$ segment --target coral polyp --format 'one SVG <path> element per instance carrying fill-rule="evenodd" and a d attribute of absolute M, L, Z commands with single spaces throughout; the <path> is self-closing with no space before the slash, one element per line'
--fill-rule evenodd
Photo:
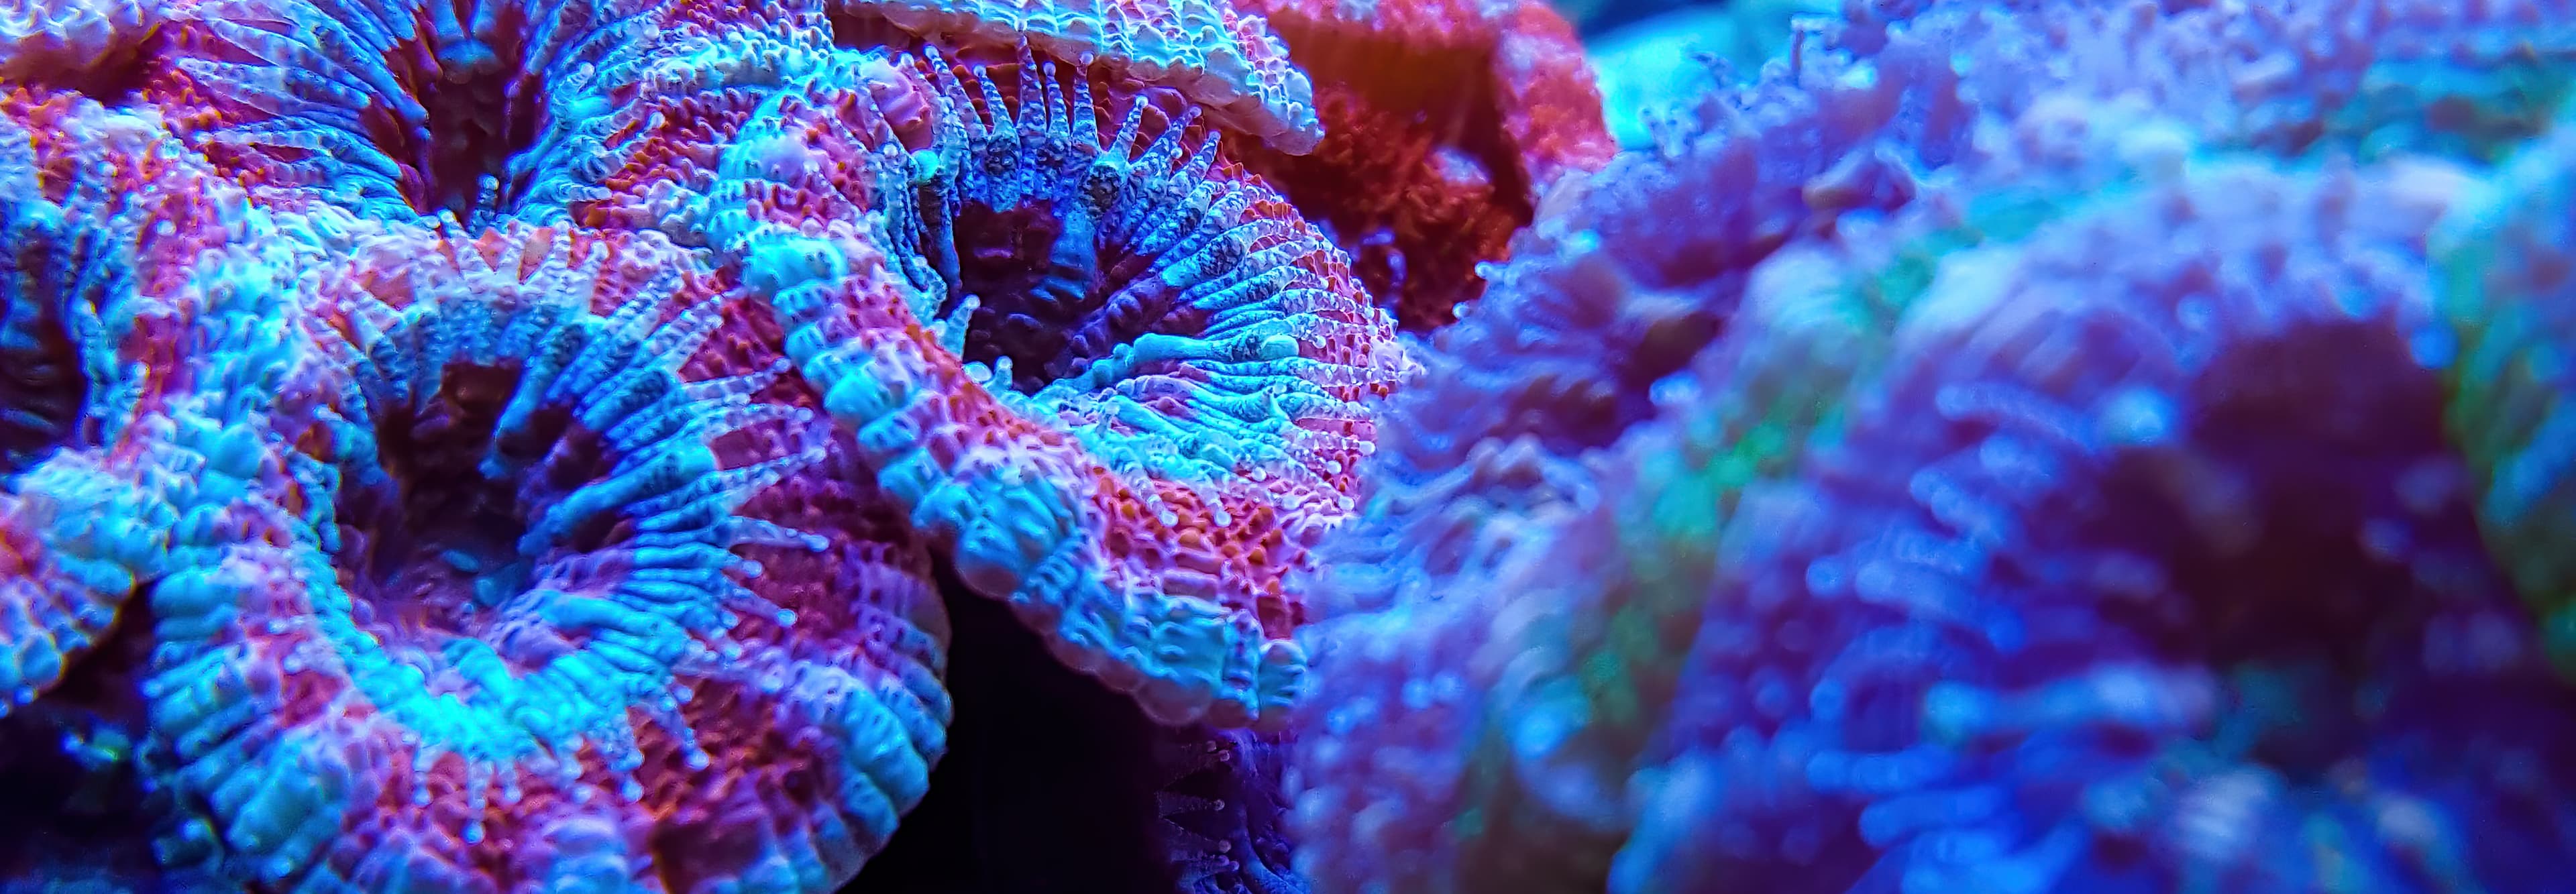
<path fill-rule="evenodd" d="M 155 730 L 169 742 L 179 786 L 207 806 L 199 839 L 262 884 L 457 885 L 493 847 L 519 854 L 504 882 L 558 885 L 596 876 L 739 876 L 818 891 L 880 847 L 901 810 L 919 797 L 945 705 L 900 686 L 900 666 L 836 680 L 788 655 L 769 659 L 729 633 L 750 617 L 771 629 L 793 629 L 797 616 L 746 585 L 764 570 L 736 549 L 826 550 L 825 537 L 734 512 L 756 493 L 821 461 L 821 446 L 723 467 L 712 444 L 750 425 L 809 413 L 747 400 L 784 370 L 779 362 L 735 376 L 684 382 L 681 365 L 705 344 L 738 294 L 704 288 L 683 257 L 651 244 L 537 230 L 469 238 L 401 229 L 351 250 L 391 268 L 382 280 L 363 267 L 284 284 L 310 346 L 277 407 L 278 450 L 225 471 L 268 493 L 264 516 L 190 539 L 225 559 L 173 575 L 156 588 Z M 713 765 L 705 738 L 735 739 L 742 705 L 695 706 L 698 689 L 706 685 L 774 698 L 771 708 L 821 734 L 786 746 L 773 759 L 819 762 L 793 797 L 814 800 L 776 864 L 653 856 L 651 841 Z M 936 641 L 918 633 L 896 655 L 936 668 Z"/>
<path fill-rule="evenodd" d="M 1011 66 L 952 63 L 934 50 L 908 61 L 934 97 L 929 145 L 908 154 L 880 112 L 852 117 L 791 90 L 748 115 L 693 220 L 697 236 L 742 261 L 746 285 L 766 293 L 786 327 L 788 352 L 918 522 L 948 541 L 962 579 L 986 595 L 1007 600 L 1069 662 L 1138 697 L 1160 720 L 1279 724 L 1296 691 L 1303 660 L 1289 635 L 1303 618 L 1278 581 L 1316 534 L 1348 511 L 1346 491 L 1374 436 L 1361 400 L 1388 389 L 1408 367 L 1387 316 L 1368 306 L 1335 248 L 1314 234 L 1277 195 L 1222 163 L 1213 132 L 1194 135 L 1192 111 L 1175 111 L 1133 87 L 1115 88 L 1022 49 Z"/>

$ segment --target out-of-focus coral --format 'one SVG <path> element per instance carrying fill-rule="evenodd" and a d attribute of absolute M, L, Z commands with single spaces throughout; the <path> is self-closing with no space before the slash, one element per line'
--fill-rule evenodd
<path fill-rule="evenodd" d="M 1654 143 L 1653 120 L 1673 110 L 1691 106 L 1694 100 L 1737 72 L 1757 74 L 1775 59 L 1783 60 L 1794 40 L 1801 38 L 1801 22 L 1839 10 L 1839 4 L 1815 0 L 1743 0 L 1724 4 L 1687 6 L 1627 24 L 1587 40 L 1603 96 L 1607 130 L 1623 149 L 1650 149 Z"/>
<path fill-rule="evenodd" d="M 2563 296 L 2570 290 L 2565 257 L 2576 172 L 2576 130 L 2563 126 L 2515 157 L 2458 212 L 2438 239 L 2440 313 L 2456 334 L 2456 360 L 2450 367 L 2453 392 L 2446 419 L 2476 478 L 2476 507 L 2500 565 L 2542 618 L 2548 645 L 2563 674 L 2576 674 L 2576 574 L 2563 547 L 2571 515 L 2562 487 L 2569 460 L 2563 430 L 2573 422 L 2563 408 L 2571 333 Z"/>
<path fill-rule="evenodd" d="M 0 79 L 16 85 L 33 84 L 79 93 L 109 103 L 141 87 L 148 61 L 158 46 L 158 27 L 163 23 L 166 5 L 132 0 L 16 0 L 0 7 Z"/>
<path fill-rule="evenodd" d="M 1319 546 L 1317 690 L 1299 744 L 1301 863 L 1324 890 L 2306 890 L 2356 876 L 2521 890 L 2571 845 L 2562 751 L 2569 695 L 2541 671 L 2538 627 L 2511 602 L 2472 525 L 2469 470 L 2442 436 L 2444 345 L 2424 261 L 2426 234 L 2483 161 L 2537 132 L 2550 92 L 2498 89 L 2489 63 L 2559 65 L 2553 29 L 2517 44 L 2500 25 L 2546 11 L 2285 3 L 2214 6 L 1856 3 L 1746 85 L 1681 108 L 1651 153 L 1623 158 L 1544 208 L 1478 308 L 1432 341 L 1426 378 L 1393 401 L 1360 519 Z M 2396 92 L 2393 72 L 2457 70 Z"/>
<path fill-rule="evenodd" d="M 1172 780 L 1154 793 L 1165 847 L 1175 855 L 1176 881 L 1181 894 L 1305 894 L 1309 887 L 1292 866 L 1293 843 L 1287 832 L 1288 794 L 1284 786 L 1287 745 L 1279 735 L 1198 727 L 1168 731 L 1158 743 L 1157 760 Z"/>
<path fill-rule="evenodd" d="M 1839 890 L 1880 878 L 1907 885 L 1993 884 L 2004 890 L 2155 889 L 2307 890 L 2352 873 L 2524 890 L 2529 866 L 2576 843 L 2564 813 L 2566 694 L 2547 679 L 2527 617 L 2516 611 L 2474 537 L 2460 464 L 2440 438 L 2439 355 L 2420 351 L 2432 326 L 2419 240 L 2459 180 L 2441 168 L 2288 173 L 2219 160 L 2075 210 L 2008 244 L 1954 250 L 1900 307 L 1884 365 L 1860 381 L 1834 435 L 1719 536 L 1721 569 L 1666 736 L 1678 759 L 1643 778 L 1658 784 L 1613 888 L 1704 891 L 1719 878 L 1770 878 L 1782 890 Z"/>

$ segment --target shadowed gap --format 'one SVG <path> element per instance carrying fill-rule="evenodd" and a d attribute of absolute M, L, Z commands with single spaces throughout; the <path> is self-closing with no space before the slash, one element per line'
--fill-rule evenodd
<path fill-rule="evenodd" d="M 1154 792 L 1160 783 L 1153 745 L 1158 728 L 1128 699 L 1054 660 L 1037 635 L 1016 622 L 1005 605 L 967 592 L 943 562 L 939 577 L 954 631 L 948 685 L 956 707 L 947 754 L 934 769 L 927 798 L 906 817 L 889 845 L 841 894 L 1145 894 L 1173 890 L 1176 884 L 1155 831 Z"/>

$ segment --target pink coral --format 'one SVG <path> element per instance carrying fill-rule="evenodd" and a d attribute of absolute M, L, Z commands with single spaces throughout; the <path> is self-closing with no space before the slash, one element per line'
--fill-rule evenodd
<path fill-rule="evenodd" d="M 746 350 L 723 307 L 738 300 L 658 239 L 516 228 L 474 238 L 396 226 L 337 247 L 351 259 L 288 279 L 239 257 L 228 288 L 297 308 L 308 345 L 262 414 L 275 439 L 211 468 L 206 485 L 242 494 L 210 527 L 184 527 L 175 547 L 196 556 L 154 590 L 159 650 L 151 681 L 154 729 L 178 763 L 173 783 L 205 806 L 185 841 L 269 884 L 496 886 L 616 879 L 689 888 L 726 880 L 766 890 L 828 890 L 884 844 L 939 753 L 948 708 L 937 678 L 944 626 L 922 551 L 863 483 L 786 479 L 817 475 L 831 436 L 778 380 L 785 364 Z M 673 835 L 715 843 L 666 851 Z"/>
<path fill-rule="evenodd" d="M 921 521 L 947 542 L 967 584 L 1015 606 L 1071 662 L 1133 692 L 1163 719 L 1272 724 L 1295 692 L 1304 659 L 1290 638 L 1304 611 L 1279 582 L 1319 531 L 1347 510 L 1344 495 L 1375 434 L 1359 401 L 1388 389 L 1405 366 L 1384 315 L 1367 307 L 1337 253 L 1272 192 L 1230 165 L 1194 109 L 1022 49 L 1014 65 L 953 63 L 934 50 L 910 58 L 908 76 L 936 92 L 934 144 L 909 156 L 874 98 L 913 90 L 788 90 L 725 127 L 732 146 L 715 164 L 719 177 L 665 192 L 670 224 L 738 259 L 746 284 L 773 297 L 804 375 L 835 397 L 826 403 Z"/>
<path fill-rule="evenodd" d="M 956 71 L 933 61 L 951 141 L 947 182 L 922 214 L 922 244 L 943 274 L 982 294 L 939 299 L 919 313 L 872 259 L 733 209 L 716 209 L 707 222 L 744 260 L 747 280 L 778 303 L 807 377 L 828 385 L 827 410 L 855 430 L 895 492 L 952 545 L 961 578 L 993 598 L 1007 598 L 1071 662 L 1139 695 L 1164 720 L 1272 721 L 1293 694 L 1303 661 L 1287 638 L 1302 617 L 1277 580 L 1342 505 L 1340 494 L 1371 435 L 1364 416 L 1338 409 L 1390 379 L 1391 328 L 1369 315 L 1336 259 L 1254 184 L 1228 177 L 1209 147 L 1185 150 L 1188 120 L 1092 86 L 1082 74 L 1065 85 L 1029 76 L 1039 62 Z M 1004 252 L 975 214 L 1009 214 L 1044 197 L 1053 200 L 1062 284 L 979 282 L 973 252 Z M 772 152 L 815 152 L 797 125 L 741 142 L 754 179 L 718 201 L 769 196 L 782 173 L 830 170 Z M 1015 348 L 1008 318 L 1062 311 L 1001 303 L 1098 300 L 1097 334 Z M 987 146 L 1021 151 L 1040 138 L 1053 143 L 1065 170 L 1032 167 L 1033 180 L 1006 180 L 1011 167 L 987 167 Z M 1266 393 L 1275 410 L 1235 406 L 1233 378 L 1258 382 L 1281 371 L 1312 383 Z M 1192 222 L 1161 201 L 1210 192 L 1192 205 L 1236 215 Z M 1104 185 L 1081 217 L 1064 195 L 1088 175 Z M 1018 79 L 1019 104 L 1003 101 L 993 77 Z M 1254 430 L 1271 430 L 1280 447 L 1243 441 Z M 1264 301 L 1289 313 L 1280 326 L 1261 316 Z M 1019 297 L 1004 289 L 1070 289 Z M 1134 465 L 1116 470 L 1092 450 Z M 794 208 L 766 200 L 749 210 Z M 1108 130 L 1108 112 L 1127 120 Z"/>

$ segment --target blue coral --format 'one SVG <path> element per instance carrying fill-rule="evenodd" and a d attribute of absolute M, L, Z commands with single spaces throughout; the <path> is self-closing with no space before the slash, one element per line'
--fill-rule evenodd
<path fill-rule="evenodd" d="M 2295 175 L 2224 165 L 2047 226 L 2020 245 L 1952 256 L 1904 313 L 1884 372 L 1860 388 L 1840 434 L 1720 539 L 1754 547 L 1711 595 L 1669 731 L 1678 810 L 1650 812 L 1626 878 L 1755 876 L 1782 890 L 1937 890 L 1973 882 L 2000 890 L 2312 890 L 2357 875 L 2444 891 L 2467 883 L 2526 890 L 2532 867 L 2576 844 L 2566 792 L 2564 695 L 2548 680 L 2529 627 L 2479 547 L 2461 469 L 2431 424 L 2442 403 L 2428 297 L 2408 243 L 2438 208 L 2407 207 L 2404 176 Z M 2342 233 L 2356 265 L 2307 262 L 2320 232 Z M 2182 235 L 2203 251 L 2136 251 Z"/>
<path fill-rule="evenodd" d="M 816 450 L 720 469 L 709 442 L 784 411 L 744 400 L 779 371 L 685 383 L 676 371 L 714 329 L 729 295 L 680 300 L 681 268 L 665 268 L 623 296 L 607 291 L 606 252 L 542 234 L 519 238 L 487 262 L 467 240 L 450 277 L 427 276 L 401 306 L 250 264 L 218 268 L 200 287 L 312 315 L 303 356 L 278 361 L 299 374 L 267 413 L 290 453 L 244 433 L 206 431 L 215 462 L 193 496 L 176 547 L 200 556 L 153 589 L 160 648 L 151 682 L 155 735 L 179 760 L 174 782 L 209 806 L 206 824 L 173 848 L 212 846 L 247 879 L 372 890 L 427 871 L 454 884 L 473 871 L 460 852 L 485 840 L 487 808 L 551 789 L 559 807 L 511 815 L 514 831 L 556 845 L 519 871 L 564 884 L 642 865 L 608 814 L 571 805 L 637 799 L 649 749 L 692 771 L 709 765 L 682 710 L 694 678 L 733 679 L 743 650 L 726 634 L 748 615 L 782 628 L 796 619 L 739 583 L 761 569 L 733 551 L 754 544 L 820 550 L 821 539 L 730 511 L 751 494 L 820 457 Z M 816 718 L 854 762 L 839 836 L 880 835 L 921 784 L 880 751 L 894 721 L 880 708 Z M 384 798 L 462 814 L 423 827 L 375 814 Z M 397 238 L 355 252 L 412 251 L 427 243 Z M 815 845 L 863 853 L 877 845 L 844 839 Z M 594 313 L 595 296 L 620 302 Z"/>
<path fill-rule="evenodd" d="M 445 213 L 479 223 L 517 215 L 533 203 L 542 215 L 541 162 L 526 155 L 591 122 L 578 103 L 555 98 L 558 88 L 578 95 L 598 66 L 611 64 L 628 39 L 651 24 L 638 4 L 579 2 L 406 3 L 383 0 L 236 0 L 188 8 L 165 28 L 183 32 L 167 62 L 213 101 L 182 97 L 209 112 L 174 104 L 170 111 L 197 144 L 225 163 L 243 165 L 278 185 L 296 187 L 371 215 L 401 219 Z"/>
<path fill-rule="evenodd" d="M 1343 471 L 1327 457 L 1353 440 L 1299 421 L 1362 418 L 1342 387 L 1386 374 L 1309 355 L 1306 344 L 1368 338 L 1373 319 L 1342 308 L 1345 287 L 1302 265 L 1309 257 L 1338 253 L 1319 232 L 1261 206 L 1285 204 L 1266 186 L 1217 174 L 1219 131 L 1196 127 L 1196 106 L 1175 111 L 1144 96 L 1129 98 L 1113 132 L 1104 120 L 1117 107 L 1081 72 L 1060 76 L 1055 62 L 1037 60 L 1024 48 L 1013 72 L 1018 96 L 1007 99 L 993 72 L 980 65 L 959 73 L 933 50 L 927 56 L 943 125 L 921 204 L 919 246 L 941 276 L 945 301 L 932 314 L 954 330 L 958 354 L 999 393 L 1028 395 L 1021 411 L 1034 418 L 1060 417 L 1111 468 L 1191 482 L 1210 482 L 1247 473 L 1314 477 Z M 1051 235 L 1035 250 L 1008 243 L 1038 233 Z M 997 266 L 986 254 L 1030 254 Z"/>
<path fill-rule="evenodd" d="M 29 702 L 61 681 L 71 662 L 104 634 L 136 586 L 163 568 L 163 527 L 172 516 L 158 489 L 190 457 L 166 439 L 168 416 L 139 412 L 144 394 L 169 375 L 143 369 L 137 358 L 177 347 L 137 335 L 171 311 L 140 300 L 135 266 L 140 235 L 168 220 L 163 203 L 177 198 L 184 175 L 149 184 L 139 193 L 122 193 L 116 177 L 162 145 L 147 122 L 110 113 L 92 102 L 74 101 L 60 106 L 62 126 L 88 138 L 67 153 L 72 177 L 51 182 L 41 174 L 29 131 L 13 121 L 0 125 L 0 136 L 18 163 L 4 189 L 12 256 L 0 285 L 8 301 L 0 329 L 9 361 L 0 408 L 14 437 L 0 471 L 0 543 L 11 564 L 0 593 L 0 714 Z"/>

